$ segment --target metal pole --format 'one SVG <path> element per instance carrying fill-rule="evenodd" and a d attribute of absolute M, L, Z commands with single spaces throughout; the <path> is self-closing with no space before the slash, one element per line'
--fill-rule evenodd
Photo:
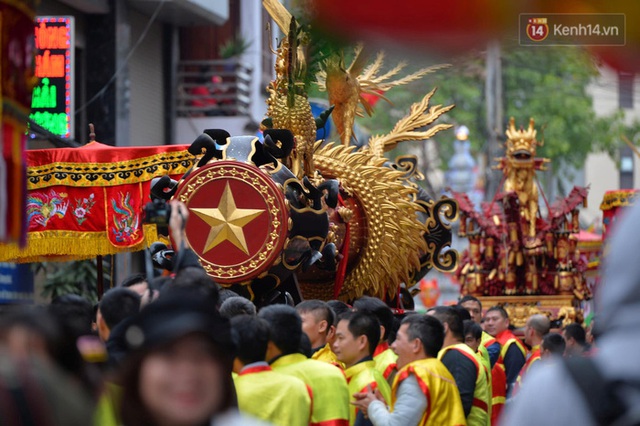
<path fill-rule="evenodd" d="M 102 255 L 98 255 L 96 259 L 97 261 L 97 286 L 98 300 L 102 299 L 101 298 L 104 293 L 104 284 L 103 261 L 103 257 Z"/>
<path fill-rule="evenodd" d="M 488 133 L 488 137 L 486 145 L 486 153 L 487 161 L 485 167 L 486 186 L 485 187 L 485 200 L 490 201 L 498 190 L 501 172 L 490 169 L 494 163 L 494 158 L 502 155 L 502 148 L 499 135 L 503 133 L 503 111 L 502 88 L 502 74 L 500 52 L 500 44 L 496 41 L 491 41 L 488 46 L 486 56 L 486 82 L 485 86 L 486 106 L 486 125 Z"/>

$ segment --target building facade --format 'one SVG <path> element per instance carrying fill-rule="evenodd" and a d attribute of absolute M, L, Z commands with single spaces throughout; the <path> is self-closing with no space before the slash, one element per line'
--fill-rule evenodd
<path fill-rule="evenodd" d="M 640 158 L 625 144 L 620 135 L 617 159 L 613 159 L 606 153 L 593 153 L 588 156 L 584 166 L 584 184 L 590 184 L 588 208 L 584 209 L 584 219 L 590 222 L 601 223 L 602 214 L 599 209 L 600 204 L 606 191 L 619 189 L 640 188 Z M 625 124 L 630 125 L 635 121 L 640 121 L 640 78 L 639 74 L 622 73 L 603 65 L 600 69 L 600 74 L 589 87 L 589 91 L 593 98 L 593 106 L 597 116 L 610 116 L 619 109 L 623 111 Z M 640 142 L 634 139 L 634 135 L 624 135 L 636 145 Z"/>
<path fill-rule="evenodd" d="M 115 146 L 144 146 L 174 144 L 188 144 L 206 128 L 228 128 L 237 122 L 237 129 L 230 129 L 234 133 L 243 132 L 247 124 L 259 122 L 264 109 L 264 95 L 259 97 L 261 80 L 251 78 L 256 75 L 261 76 L 264 58 L 260 36 L 264 29 L 261 2 L 242 0 L 42 0 L 35 11 L 38 17 L 73 17 L 73 53 L 72 64 L 73 106 L 70 113 L 73 117 L 73 130 L 68 140 L 44 130 L 33 133 L 28 145 L 29 149 L 49 148 L 62 145 L 49 143 L 53 140 L 75 146 L 89 142 L 89 123 L 94 123 L 96 139 L 102 143 Z M 196 59 L 206 61 L 218 60 L 219 46 L 238 34 L 252 41 L 251 46 L 241 57 L 231 59 L 243 65 L 248 88 L 242 98 L 244 109 L 235 108 L 239 96 L 234 93 L 232 113 L 221 115 L 204 115 L 196 117 L 179 113 L 178 107 L 183 87 L 180 72 L 185 67 L 181 62 Z M 144 270 L 142 254 L 124 254 L 116 256 L 116 283 L 132 273 Z M 232 77 L 221 83 L 234 84 L 237 70 L 231 70 Z"/>

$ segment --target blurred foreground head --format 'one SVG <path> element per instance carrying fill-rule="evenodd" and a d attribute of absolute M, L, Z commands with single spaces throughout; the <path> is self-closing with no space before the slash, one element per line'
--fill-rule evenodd
<path fill-rule="evenodd" d="M 235 404 L 235 399 L 231 376 L 232 364 L 235 352 L 231 337 L 229 320 L 222 317 L 206 298 L 193 291 L 180 291 L 176 289 L 148 305 L 132 320 L 124 334 L 131 351 L 128 361 L 122 368 L 120 382 L 124 390 L 121 411 L 121 419 L 124 424 L 139 425 L 158 424 L 160 419 L 174 424 L 195 425 L 208 424 L 211 418 Z"/>
<path fill-rule="evenodd" d="M 17 426 L 28 425 L 83 425 L 90 424 L 92 420 L 96 384 L 92 379 L 75 345 L 75 334 L 70 332 L 45 308 L 30 306 L 11 307 L 10 312 L 4 312 L 0 321 L 0 396 L 0 425 L 8 424 Z"/>
<path fill-rule="evenodd" d="M 292 306 L 277 304 L 279 305 L 270 305 L 263 308 L 259 311 L 258 316 L 268 322 L 270 330 L 270 339 L 277 348 L 284 355 L 292 354 L 299 352 L 302 335 L 302 322 L 300 316 Z"/>
<path fill-rule="evenodd" d="M 63 426 L 81 426 L 91 424 L 93 419 L 94 402 L 90 394 L 68 375 L 61 370 L 54 364 L 48 364 L 37 358 L 25 359 L 16 358 L 0 347 L 0 392 L 3 396 L 0 400 L 0 424 L 18 426 L 40 425 Z"/>
<path fill-rule="evenodd" d="M 602 281 L 596 289 L 596 324 L 594 332 L 598 337 L 607 338 L 613 335 L 624 336 L 628 339 L 633 339 L 640 329 L 640 318 L 637 313 L 640 308 L 640 264 L 637 259 L 640 251 L 640 203 L 636 203 L 633 207 L 630 207 L 616 223 L 611 235 L 608 252 L 603 263 Z"/>
<path fill-rule="evenodd" d="M 201 267 L 190 266 L 179 270 L 173 280 L 161 288 L 161 293 L 172 293 L 176 291 L 180 292 L 184 290 L 198 292 L 201 298 L 206 299 L 210 305 L 214 307 L 219 306 L 219 301 L 220 297 L 218 287 L 214 281 Z"/>

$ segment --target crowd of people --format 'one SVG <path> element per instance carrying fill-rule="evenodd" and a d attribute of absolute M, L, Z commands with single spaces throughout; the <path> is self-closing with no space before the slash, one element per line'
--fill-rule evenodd
<path fill-rule="evenodd" d="M 572 359 L 593 357 L 597 365 L 600 354 L 590 336 L 579 323 L 554 330 L 547 315 L 532 315 L 520 331 L 513 328 L 506 310 L 497 305 L 484 310 L 479 299 L 466 295 L 454 306 L 436 306 L 425 313 L 395 312 L 380 299 L 364 296 L 348 304 L 338 301 L 305 300 L 297 305 L 278 304 L 257 308 L 251 301 L 217 287 L 185 247 L 173 276 L 149 279 L 144 275 L 133 276 L 106 292 L 95 307 L 80 296 L 68 295 L 56 299 L 48 306 L 9 309 L 0 319 L 0 425 L 160 425 L 173 426 L 228 425 L 344 425 L 357 426 L 562 424 L 538 420 L 529 401 L 540 393 L 541 377 L 551 380 L 546 372 L 560 369 Z M 171 219 L 171 232 L 182 232 L 188 212 Z M 605 315 L 602 322 L 626 325 Z M 172 209 L 179 211 L 185 207 L 175 204 Z"/>

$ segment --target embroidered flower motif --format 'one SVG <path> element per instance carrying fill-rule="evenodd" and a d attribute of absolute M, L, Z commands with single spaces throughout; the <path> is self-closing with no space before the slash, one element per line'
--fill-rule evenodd
<path fill-rule="evenodd" d="M 76 205 L 73 211 L 73 214 L 78 224 L 78 225 L 82 225 L 85 220 L 87 220 L 87 216 L 90 212 L 92 208 L 95 204 L 95 198 L 93 193 L 87 198 L 82 198 L 84 199 L 76 198 Z"/>
<path fill-rule="evenodd" d="M 74 210 L 74 214 L 78 219 L 83 218 L 84 218 L 87 212 L 86 209 L 82 208 L 83 207 L 79 207 Z"/>

